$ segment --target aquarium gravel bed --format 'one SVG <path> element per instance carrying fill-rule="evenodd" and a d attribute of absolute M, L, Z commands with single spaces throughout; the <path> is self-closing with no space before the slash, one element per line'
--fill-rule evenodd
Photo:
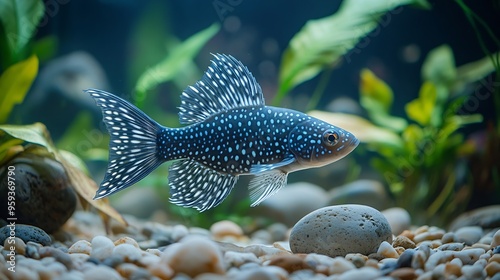
<path fill-rule="evenodd" d="M 35 227 L 18 225 L 14 251 L 15 257 L 12 263 L 12 250 L 9 238 L 5 239 L 0 264 L 0 279 L 222 279 L 423 279 L 500 279 L 500 229 L 484 230 L 479 227 L 467 226 L 450 233 L 438 227 L 427 226 L 413 227 L 392 238 L 392 242 L 382 241 L 376 252 L 371 254 L 349 253 L 344 256 L 330 256 L 314 253 L 291 253 L 289 242 L 291 229 L 282 224 L 274 224 L 248 234 L 238 225 L 230 221 L 221 221 L 212 225 L 210 229 L 187 227 L 181 224 L 167 225 L 126 216 L 130 226 L 126 227 L 117 223 L 111 223 L 112 235 L 105 235 L 99 215 L 87 212 L 76 212 L 60 231 L 50 236 Z"/>

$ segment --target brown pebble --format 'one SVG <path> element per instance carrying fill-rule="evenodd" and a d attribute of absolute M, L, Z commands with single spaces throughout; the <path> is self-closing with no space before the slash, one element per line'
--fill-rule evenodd
<path fill-rule="evenodd" d="M 369 259 L 373 259 L 379 261 L 386 258 L 386 257 L 378 253 L 373 253 L 369 255 L 368 256 Z"/>
<path fill-rule="evenodd" d="M 415 234 L 409 230 L 405 230 L 398 236 L 404 236 L 410 239 L 411 240 L 413 240 L 415 236 Z"/>
<path fill-rule="evenodd" d="M 388 275 L 399 280 L 412 280 L 417 278 L 417 273 L 416 275 L 415 269 L 407 267 L 403 267 L 405 268 L 400 268 L 393 271 Z"/>
<path fill-rule="evenodd" d="M 402 235 L 398 235 L 394 240 L 392 245 L 396 248 L 397 247 L 402 247 L 406 249 L 412 249 L 416 247 L 416 245 L 411 239 L 406 236 Z"/>
<path fill-rule="evenodd" d="M 488 251 L 490 249 L 490 245 L 478 243 L 473 244 L 471 247 L 474 248 L 481 248 L 485 250 L 486 251 Z"/>
<path fill-rule="evenodd" d="M 115 269 L 119 274 L 125 278 L 130 279 L 132 274 L 139 268 L 135 265 L 131 263 L 120 263 Z"/>
<path fill-rule="evenodd" d="M 457 277 L 460 277 L 462 274 L 461 270 L 461 266 L 458 265 L 453 263 L 448 262 L 445 266 L 445 274 L 448 279 L 449 277 L 449 276 L 453 275 Z"/>
<path fill-rule="evenodd" d="M 174 275 L 175 273 L 172 268 L 162 263 L 157 262 L 153 264 L 147 268 L 149 272 L 150 272 L 152 276 L 155 276 L 161 279 L 171 279 Z"/>
<path fill-rule="evenodd" d="M 500 273 L 500 263 L 496 262 L 490 262 L 485 268 L 485 270 L 488 276 L 492 277 L 498 273 Z"/>
<path fill-rule="evenodd" d="M 395 249 L 399 256 L 403 253 L 404 253 L 406 249 L 403 247 L 395 247 Z"/>
<path fill-rule="evenodd" d="M 422 226 L 418 228 L 414 231 L 414 234 L 417 235 L 422 233 L 430 231 L 429 230 L 429 226 L 427 225 L 423 225 L 425 226 Z"/>
<path fill-rule="evenodd" d="M 496 254 L 492 255 L 488 261 L 489 263 L 492 262 L 496 262 L 500 263 L 500 254 Z"/>
<path fill-rule="evenodd" d="M 293 273 L 294 271 L 306 269 L 312 269 L 304 260 L 302 257 L 295 255 L 279 255 L 277 256 L 272 258 L 270 261 L 269 265 L 272 266 L 278 266 L 284 269 L 290 273 Z"/>
<path fill-rule="evenodd" d="M 378 262 L 377 260 L 373 259 L 368 259 L 365 263 L 365 267 L 372 267 L 378 269 L 379 269 Z"/>

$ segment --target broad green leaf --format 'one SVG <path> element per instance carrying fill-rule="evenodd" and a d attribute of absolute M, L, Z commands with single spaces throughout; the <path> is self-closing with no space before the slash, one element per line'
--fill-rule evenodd
<path fill-rule="evenodd" d="M 179 72 L 183 70 L 183 67 L 192 61 L 194 57 L 205 44 L 219 31 L 220 27 L 218 24 L 213 24 L 208 28 L 194 35 L 175 48 L 171 50 L 169 54 L 161 61 L 156 65 L 146 70 L 139 78 L 135 88 L 137 95 L 136 97 L 139 102 L 144 98 L 144 94 L 149 90 L 155 87 L 159 84 L 173 79 Z"/>
<path fill-rule="evenodd" d="M 21 51 L 22 51 L 31 38 L 44 12 L 44 5 L 42 0 L 0 0 L 0 20 L 3 24 L 8 45 L 14 55 L 16 55 Z"/>
<path fill-rule="evenodd" d="M 422 66 L 422 76 L 424 80 L 432 81 L 437 84 L 442 83 L 446 84 L 452 81 L 456 78 L 456 71 L 454 58 L 452 49 L 447 45 L 442 45 L 434 49 L 429 52 Z"/>
<path fill-rule="evenodd" d="M 390 87 L 382 80 L 377 77 L 373 72 L 368 69 L 362 69 L 360 76 L 360 87 L 361 99 L 367 98 L 371 99 L 375 102 L 379 103 L 382 108 L 388 113 L 392 105 L 393 99 L 393 93 Z"/>
<path fill-rule="evenodd" d="M 359 0 L 345 0 L 335 14 L 324 18 L 308 21 L 305 25 L 291 40 L 283 54 L 280 68 L 279 85 L 278 93 L 273 103 L 278 105 L 286 94 L 294 87 L 314 77 L 325 68 L 332 65 L 343 56 L 349 64 L 352 53 L 362 51 L 359 49 L 348 53 L 361 39 L 376 28 L 378 23 L 387 24 L 390 14 L 382 21 L 384 14 L 401 5 L 414 4 L 423 7 L 429 6 L 426 0 L 396 0 L 392 1 L 378 0 L 363 1 Z"/>
<path fill-rule="evenodd" d="M 426 126 L 430 124 L 435 108 L 437 96 L 437 92 L 436 87 L 432 82 L 425 82 L 422 86 L 419 93 L 419 97 L 406 104 L 405 109 L 408 117 L 423 126 Z"/>
<path fill-rule="evenodd" d="M 422 77 L 424 81 L 429 81 L 433 82 L 437 86 L 445 86 L 447 89 L 456 79 L 457 75 L 456 71 L 455 62 L 452 49 L 447 45 L 442 45 L 434 49 L 429 52 L 422 66 Z M 448 96 L 447 92 L 438 92 L 438 96 L 439 100 L 445 100 Z"/>
<path fill-rule="evenodd" d="M 492 61 L 490 57 L 486 56 L 486 57 L 476 61 L 468 63 L 457 68 L 455 73 L 457 73 L 456 78 L 452 87 L 453 92 L 460 93 L 467 84 L 473 83 L 482 79 L 489 74 L 495 71 L 495 66 Z M 500 52 L 494 54 L 491 56 L 499 58 Z"/>
<path fill-rule="evenodd" d="M 86 175 L 79 169 L 73 160 L 71 161 L 68 160 L 68 154 L 62 155 L 55 147 L 47 129 L 42 123 L 36 123 L 32 125 L 15 126 L 17 125 L 0 125 L 0 130 L 18 139 L 31 143 L 37 144 L 46 148 L 48 152 L 53 153 L 56 159 L 64 166 L 73 187 L 80 197 L 80 201 L 84 207 L 87 203 L 93 206 L 101 212 L 125 225 L 127 224 L 123 218 L 114 208 L 110 206 L 107 199 L 93 200 L 94 195 L 98 189 L 96 183 Z"/>
<path fill-rule="evenodd" d="M 424 135 L 424 133 L 421 127 L 417 125 L 413 124 L 411 124 L 403 131 L 402 136 L 402 138 L 408 151 L 407 152 L 408 154 L 412 154 L 417 153 L 417 143 L 423 139 Z"/>
<path fill-rule="evenodd" d="M 387 146 L 396 149 L 403 149 L 404 144 L 401 138 L 391 130 L 376 126 L 369 121 L 361 117 L 355 115 L 340 113 L 333 113 L 315 110 L 308 113 L 310 115 L 324 121 L 347 130 L 357 137 L 361 142 L 366 143 L 375 144 L 379 146 Z"/>
<path fill-rule="evenodd" d="M 0 76 L 0 123 L 5 123 L 7 120 L 14 106 L 22 102 L 38 72 L 38 58 L 34 55 L 27 59 L 11 66 Z"/>

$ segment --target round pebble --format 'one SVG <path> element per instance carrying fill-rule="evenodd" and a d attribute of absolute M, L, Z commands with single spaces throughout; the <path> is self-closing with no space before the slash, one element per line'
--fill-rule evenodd
<path fill-rule="evenodd" d="M 107 266 L 100 265 L 90 269 L 85 269 L 83 276 L 84 280 L 121 280 L 122 278 L 118 272 L 111 268 Z"/>
<path fill-rule="evenodd" d="M 90 255 L 92 248 L 91 243 L 86 240 L 79 240 L 71 246 L 68 250 L 69 253 L 72 254 L 77 253 L 81 253 L 85 254 Z"/>
<path fill-rule="evenodd" d="M 393 207 L 395 208 L 391 208 L 381 211 L 381 212 L 386 218 L 391 228 L 394 235 L 398 235 L 409 228 L 411 224 L 411 218 L 409 213 L 405 209 L 397 207 Z"/>
<path fill-rule="evenodd" d="M 383 241 L 380 245 L 378 251 L 377 249 L 377 253 L 387 258 L 398 258 L 399 256 L 399 255 L 396 251 L 393 246 L 386 241 Z"/>
<path fill-rule="evenodd" d="M 225 272 L 222 254 L 220 250 L 214 242 L 204 237 L 198 236 L 189 236 L 182 239 L 181 242 L 168 246 L 161 256 L 161 262 L 166 264 L 170 267 L 177 273 L 183 273 L 191 277 L 195 277 L 200 274 L 207 273 L 224 274 Z"/>
<path fill-rule="evenodd" d="M 471 245 L 479 241 L 483 235 L 483 231 L 481 227 L 477 226 L 466 226 L 468 227 L 463 227 L 459 229 L 455 232 L 456 238 L 457 236 L 457 242 L 462 242 L 466 244 L 467 245 Z"/>
<path fill-rule="evenodd" d="M 492 249 L 493 248 L 499 246 L 500 246 L 500 230 L 498 230 L 493 236 L 491 244 Z"/>
<path fill-rule="evenodd" d="M 92 248 L 90 256 L 97 259 L 102 260 L 111 256 L 115 247 L 114 243 L 108 238 L 104 236 L 97 236 L 93 238 L 91 242 Z"/>
<path fill-rule="evenodd" d="M 386 241 L 392 243 L 392 234 L 390 226 L 384 216 L 377 210 L 367 206 L 350 204 L 348 205 L 342 205 L 325 207 L 312 212 L 301 219 L 292 229 L 290 236 L 290 247 L 293 253 L 315 253 L 324 254 L 332 257 L 339 256 L 344 256 L 349 253 L 359 253 L 367 255 L 376 252 L 381 242 Z"/>
<path fill-rule="evenodd" d="M 214 238 L 219 239 L 223 238 L 227 236 L 235 237 L 239 237 L 243 235 L 243 231 L 240 226 L 233 222 L 228 220 L 224 220 L 215 223 L 210 227 L 210 231 L 214 237 Z"/>
<path fill-rule="evenodd" d="M 123 258 L 126 262 L 134 262 L 138 261 L 141 257 L 141 251 L 137 248 L 130 244 L 121 244 L 115 247 L 114 246 L 113 253 L 112 251 L 113 256 L 119 256 Z"/>

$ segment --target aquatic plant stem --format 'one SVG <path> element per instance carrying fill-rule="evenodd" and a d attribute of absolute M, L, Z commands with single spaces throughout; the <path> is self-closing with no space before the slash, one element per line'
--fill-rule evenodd
<path fill-rule="evenodd" d="M 317 106 L 320 100 L 323 95 L 331 74 L 333 70 L 333 68 L 328 68 L 327 70 L 323 71 L 318 84 L 315 89 L 312 95 L 306 108 L 306 112 L 311 110 L 316 109 Z"/>

